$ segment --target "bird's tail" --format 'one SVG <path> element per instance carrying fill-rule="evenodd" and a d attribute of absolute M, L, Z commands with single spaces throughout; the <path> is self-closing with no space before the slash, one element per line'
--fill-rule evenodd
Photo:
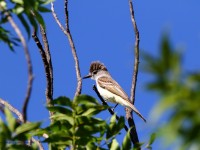
<path fill-rule="evenodd" d="M 146 121 L 146 120 L 137 109 L 130 101 L 127 101 L 127 107 L 131 108 L 145 123 Z"/>

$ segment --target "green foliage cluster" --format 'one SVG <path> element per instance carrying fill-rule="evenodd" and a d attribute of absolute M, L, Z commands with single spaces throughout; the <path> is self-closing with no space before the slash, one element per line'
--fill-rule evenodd
<path fill-rule="evenodd" d="M 49 137 L 43 141 L 50 144 L 50 149 L 65 149 L 66 147 L 70 147 L 74 149 L 105 149 L 106 145 L 107 145 L 109 149 L 116 147 L 116 150 L 120 148 L 115 138 L 117 134 L 119 134 L 121 130 L 124 126 L 124 119 L 122 116 L 117 122 L 115 114 L 112 116 L 109 123 L 101 119 L 93 116 L 101 112 L 107 108 L 107 106 L 100 105 L 93 97 L 82 95 L 77 97 L 72 101 L 65 97 L 60 97 L 51 102 L 54 106 L 47 108 L 51 111 L 55 113 L 52 118 L 54 122 L 48 127 L 37 132 L 40 134 L 46 133 Z M 123 145 L 127 146 L 127 144 L 131 145 L 129 139 L 126 139 L 124 143 L 128 143 Z"/>
<path fill-rule="evenodd" d="M 11 50 L 14 50 L 13 47 L 14 46 L 18 45 L 19 39 L 13 36 L 10 31 L 7 30 L 2 26 L 8 22 L 8 16 L 16 16 L 22 24 L 28 35 L 29 38 L 31 34 L 31 27 L 34 27 L 37 32 L 38 24 L 38 23 L 43 26 L 45 26 L 45 24 L 43 18 L 40 13 L 49 12 L 51 11 L 49 9 L 44 6 L 54 0 L 11 0 L 7 1 L 3 0 L 0 0 L 0 41 L 2 41 L 8 45 Z"/>
<path fill-rule="evenodd" d="M 95 116 L 99 113 L 107 109 L 108 107 L 99 104 L 97 100 L 89 96 L 81 95 L 72 100 L 65 97 L 60 97 L 52 101 L 52 106 L 46 108 L 55 113 L 52 117 L 53 121 L 50 125 L 45 128 L 40 128 L 40 122 L 34 123 L 26 123 L 22 124 L 17 122 L 8 109 L 5 109 L 6 122 L 0 121 L 0 149 L 17 149 L 15 150 L 24 149 L 28 149 L 32 150 L 37 149 L 36 142 L 30 146 L 26 145 L 28 140 L 31 140 L 32 137 L 42 140 L 43 143 L 48 143 L 49 149 L 58 150 L 69 148 L 74 149 L 86 149 L 90 150 L 97 149 L 101 150 L 105 149 L 120 150 L 120 149 L 124 150 L 131 149 L 132 147 L 129 135 L 129 131 L 125 136 L 121 146 L 119 144 L 116 139 L 116 137 L 120 132 L 123 128 L 125 123 L 124 117 L 121 117 L 117 122 L 115 114 L 111 117 L 110 121 L 103 120 Z M 48 136 L 47 138 L 43 138 L 44 134 Z"/>
<path fill-rule="evenodd" d="M 23 149 L 30 150 L 35 150 L 37 149 L 37 145 L 35 143 L 31 145 L 28 146 L 27 143 L 29 139 L 30 141 L 32 137 L 35 130 L 39 128 L 41 123 L 40 122 L 32 123 L 27 123 L 29 122 L 20 125 L 20 123 L 15 119 L 10 111 L 9 111 L 6 107 L 5 112 L 7 122 L 8 123 L 4 122 L 0 119 L 0 149 L 3 150 L 19 150 Z"/>
<path fill-rule="evenodd" d="M 180 142 L 179 149 L 186 149 L 194 147 L 200 150 L 200 116 L 200 72 L 192 72 L 186 71 L 181 67 L 182 63 L 182 56 L 180 52 L 172 48 L 168 39 L 167 36 L 164 36 L 160 46 L 161 53 L 156 57 L 149 54 L 143 54 L 144 61 L 146 61 L 145 70 L 153 75 L 153 81 L 149 82 L 147 86 L 149 90 L 154 90 L 160 94 L 160 102 L 156 105 L 154 114 L 158 114 L 161 116 L 162 114 L 167 112 L 171 114 L 167 121 L 167 123 L 162 126 L 160 131 L 161 135 L 165 137 L 165 141 L 169 144 Z"/>

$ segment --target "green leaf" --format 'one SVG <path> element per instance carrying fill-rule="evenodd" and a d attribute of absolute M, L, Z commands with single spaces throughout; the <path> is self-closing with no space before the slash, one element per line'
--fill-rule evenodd
<path fill-rule="evenodd" d="M 2 10 L 6 10 L 7 3 L 4 1 L 0 1 L 1 10 L 0 8 L 1 12 Z"/>
<path fill-rule="evenodd" d="M 86 150 L 97 150 L 98 149 L 96 145 L 92 142 L 88 142 L 86 146 Z"/>
<path fill-rule="evenodd" d="M 74 100 L 74 103 L 77 105 L 81 105 L 82 104 L 90 106 L 93 105 L 99 105 L 98 101 L 92 97 L 87 95 L 79 95 L 81 96 L 77 96 Z"/>
<path fill-rule="evenodd" d="M 93 116 L 107 109 L 108 108 L 110 107 L 102 105 L 97 105 L 93 106 L 95 105 L 90 106 L 86 105 L 81 105 L 76 108 L 77 115 L 88 116 Z"/>
<path fill-rule="evenodd" d="M 46 108 L 52 112 L 55 112 L 64 114 L 68 116 L 72 116 L 72 111 L 67 108 L 66 108 L 59 106 L 51 106 Z"/>
<path fill-rule="evenodd" d="M 23 25 L 28 35 L 28 38 L 30 38 L 31 33 L 29 25 L 25 19 L 22 14 L 18 14 L 20 15 L 17 15 L 19 19 Z"/>
<path fill-rule="evenodd" d="M 45 23 L 43 19 L 43 18 L 39 12 L 35 11 L 34 12 L 36 19 L 39 23 L 41 25 L 45 28 Z"/>
<path fill-rule="evenodd" d="M 54 114 L 51 118 L 58 121 L 66 120 L 72 125 L 74 125 L 74 120 L 72 115 L 70 116 L 65 115 L 67 114 L 63 114 L 57 113 L 59 114 Z"/>
<path fill-rule="evenodd" d="M 8 123 L 8 127 L 11 132 L 14 132 L 16 125 L 16 120 L 13 116 L 9 109 L 6 107 L 5 110 L 6 119 Z"/>
<path fill-rule="evenodd" d="M 104 120 L 97 118 L 90 117 L 86 116 L 80 116 L 76 118 L 75 121 L 77 126 L 81 126 L 86 124 L 87 125 L 103 124 L 104 124 Z"/>
<path fill-rule="evenodd" d="M 152 145 L 156 138 L 156 133 L 152 133 L 149 141 L 149 145 Z"/>
<path fill-rule="evenodd" d="M 0 117 L 0 149 L 4 150 L 6 146 L 7 140 L 11 139 L 11 133 L 9 129 L 6 125 L 1 119 Z"/>
<path fill-rule="evenodd" d="M 110 120 L 110 125 L 109 123 L 108 130 L 106 135 L 106 139 L 108 139 L 117 135 L 121 130 L 124 126 L 125 125 L 125 121 L 124 117 L 120 117 L 117 123 L 116 120 L 116 115 L 113 115 Z"/>
<path fill-rule="evenodd" d="M 10 0 L 14 3 L 16 3 L 22 5 L 24 4 L 24 1 L 22 0 Z"/>
<path fill-rule="evenodd" d="M 31 131 L 33 131 L 39 128 L 41 124 L 40 122 L 34 123 L 30 123 L 26 122 L 28 123 L 23 124 L 20 126 L 16 128 L 15 133 L 16 134 L 14 138 L 16 139 L 22 137 L 24 137 L 26 133 L 31 133 Z"/>
<path fill-rule="evenodd" d="M 13 10 L 12 8 L 12 12 L 18 15 L 23 13 L 24 9 L 23 7 L 19 6 L 17 8 L 16 6 Z"/>
<path fill-rule="evenodd" d="M 130 150 L 131 148 L 131 143 L 130 136 L 130 132 L 131 131 L 127 132 L 124 138 L 122 145 L 122 150 Z"/>
<path fill-rule="evenodd" d="M 34 28 L 37 33 L 38 30 L 38 25 L 36 21 L 35 17 L 32 16 L 34 15 L 30 14 L 30 12 L 24 14 L 27 16 L 27 17 L 29 21 Z"/>
<path fill-rule="evenodd" d="M 40 12 L 51 12 L 51 10 L 45 7 L 41 6 L 39 6 L 38 9 Z"/>
<path fill-rule="evenodd" d="M 63 97 L 59 97 L 55 99 L 52 101 L 50 102 L 54 105 L 62 105 L 72 107 L 72 103 L 70 99 L 66 97 L 62 96 Z"/>
<path fill-rule="evenodd" d="M 57 132 L 55 133 L 54 133 L 44 140 L 44 142 L 53 143 L 51 144 L 55 143 L 60 144 L 71 145 L 72 143 L 72 135 L 70 135 L 65 132 Z"/>
<path fill-rule="evenodd" d="M 25 144 L 11 144 L 7 146 L 7 149 L 10 150 L 37 150 L 38 148 L 32 145 L 33 146 L 29 146 Z"/>
<path fill-rule="evenodd" d="M 116 139 L 113 139 L 109 148 L 111 149 L 109 150 L 120 150 L 120 148 L 119 144 Z M 128 150 L 128 149 L 127 148 L 127 150 Z"/>
<path fill-rule="evenodd" d="M 44 129 L 49 131 L 52 132 L 53 131 L 54 132 L 68 130 L 73 127 L 72 126 L 69 122 L 70 121 L 64 120 L 60 121 L 54 121 L 51 125 Z"/>

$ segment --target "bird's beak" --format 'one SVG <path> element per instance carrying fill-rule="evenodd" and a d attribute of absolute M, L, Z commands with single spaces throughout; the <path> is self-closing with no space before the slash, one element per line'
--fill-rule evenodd
<path fill-rule="evenodd" d="M 91 78 L 92 76 L 93 75 L 90 74 L 86 75 L 86 76 L 81 79 L 84 79 Z"/>

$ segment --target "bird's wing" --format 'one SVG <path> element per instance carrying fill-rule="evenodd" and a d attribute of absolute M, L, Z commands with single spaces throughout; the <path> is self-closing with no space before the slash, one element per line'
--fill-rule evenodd
<path fill-rule="evenodd" d="M 98 81 L 97 81 L 100 87 L 105 89 L 121 97 L 125 100 L 130 101 L 127 99 L 129 99 L 127 95 L 124 91 L 116 81 L 109 77 L 102 77 L 98 78 Z"/>
<path fill-rule="evenodd" d="M 127 95 L 117 82 L 110 77 L 99 77 L 97 81 L 100 87 L 105 89 L 121 97 L 126 101 L 126 105 L 124 106 L 128 106 L 138 115 L 146 122 L 145 118 L 144 118 L 136 108 L 129 100 L 128 96 Z"/>

